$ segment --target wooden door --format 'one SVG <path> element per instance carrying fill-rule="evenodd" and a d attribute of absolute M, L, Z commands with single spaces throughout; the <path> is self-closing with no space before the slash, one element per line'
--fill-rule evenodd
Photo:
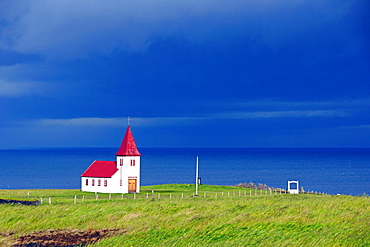
<path fill-rule="evenodd" d="M 137 179 L 128 179 L 128 191 L 129 193 L 136 192 L 137 190 Z"/>

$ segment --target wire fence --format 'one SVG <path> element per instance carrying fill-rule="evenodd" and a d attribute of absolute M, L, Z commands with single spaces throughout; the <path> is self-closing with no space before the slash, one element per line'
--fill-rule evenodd
<path fill-rule="evenodd" d="M 63 197 L 64 198 L 56 197 L 41 197 L 37 200 L 42 204 L 49 204 L 49 205 L 61 203 L 69 203 L 78 204 L 95 202 L 102 201 L 111 201 L 134 200 L 173 200 L 196 199 L 215 199 L 243 197 L 277 196 L 291 193 L 283 190 L 262 190 L 252 189 L 250 190 L 245 190 L 221 192 L 200 192 L 196 195 L 195 193 L 183 192 L 173 192 L 175 193 L 157 191 L 153 191 L 146 193 L 140 192 L 142 193 L 117 194 L 105 193 L 94 193 L 86 195 L 76 195 L 71 198 Z M 312 191 L 310 192 L 301 192 L 300 194 L 328 195 L 328 194 L 321 192 Z"/>

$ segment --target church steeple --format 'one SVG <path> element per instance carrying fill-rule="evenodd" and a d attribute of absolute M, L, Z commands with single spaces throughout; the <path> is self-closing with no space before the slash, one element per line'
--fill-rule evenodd
<path fill-rule="evenodd" d="M 133 135 L 131 131 L 130 126 L 128 126 L 122 142 L 120 147 L 117 153 L 116 152 L 116 156 L 141 156 L 141 155 L 137 148 Z"/>

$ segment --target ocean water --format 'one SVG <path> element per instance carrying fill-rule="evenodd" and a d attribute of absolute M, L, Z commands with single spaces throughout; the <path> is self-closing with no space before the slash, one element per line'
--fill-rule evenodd
<path fill-rule="evenodd" d="M 141 160 L 141 185 L 147 185 L 173 183 L 195 183 L 195 173 L 196 157 L 199 156 L 199 175 L 203 184 L 226 185 L 232 185 L 251 182 L 265 184 L 271 187 L 287 189 L 287 180 L 298 180 L 300 184 L 307 191 L 314 191 L 332 194 L 344 194 L 355 195 L 370 194 L 370 148 L 364 148 L 139 148 L 142 155 Z M 0 189 L 80 189 L 80 176 L 94 160 L 115 160 L 116 148 L 46 148 L 44 149 L 0 150 Z"/>

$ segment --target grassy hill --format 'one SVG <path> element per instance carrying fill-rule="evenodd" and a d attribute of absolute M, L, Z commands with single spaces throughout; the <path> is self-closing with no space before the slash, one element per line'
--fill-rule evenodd
<path fill-rule="evenodd" d="M 124 233 L 104 239 L 93 246 L 289 246 L 370 246 L 370 197 L 338 196 L 306 194 L 293 195 L 264 191 L 259 191 L 229 186 L 200 185 L 198 196 L 193 196 L 195 185 L 175 184 L 169 185 L 143 186 L 141 193 L 136 195 L 104 194 L 95 195 L 77 190 L 0 190 L 0 198 L 37 199 L 43 198 L 43 203 L 38 206 L 10 205 L 6 204 L 0 205 L 0 244 L 10 243 L 8 239 L 13 239 L 31 232 L 52 229 L 78 229 L 82 230 L 93 229 L 122 229 Z"/>

